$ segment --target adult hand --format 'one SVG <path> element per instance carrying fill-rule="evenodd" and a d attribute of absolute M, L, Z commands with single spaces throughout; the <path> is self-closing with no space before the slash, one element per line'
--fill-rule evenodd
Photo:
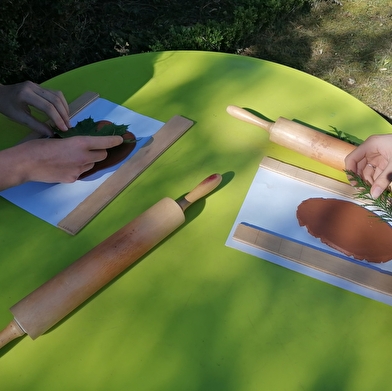
<path fill-rule="evenodd" d="M 354 172 L 361 176 L 365 180 L 371 184 L 371 195 L 374 199 L 378 198 L 381 194 L 389 185 L 392 181 L 392 134 L 386 135 L 372 135 L 346 157 L 345 162 L 346 169 Z"/>
<path fill-rule="evenodd" d="M 35 118 L 31 113 L 30 107 L 34 107 L 48 116 L 60 130 L 66 131 L 71 126 L 69 122 L 69 110 L 68 105 L 61 91 L 54 91 L 43 88 L 32 82 L 28 81 L 22 83 L 10 85 L 0 85 L 0 112 L 7 116 L 11 119 L 29 127 L 33 130 L 44 135 L 52 136 L 53 132 L 49 126 Z"/>
<path fill-rule="evenodd" d="M 48 139 L 37 139 L 25 142 L 8 149 L 0 151 L 0 169 L 2 173 L 0 180 L 0 189 L 4 189 L 10 187 L 15 186 L 28 181 L 36 181 L 50 183 L 68 183 L 76 181 L 82 173 L 91 169 L 96 162 L 104 160 L 107 156 L 107 149 L 120 145 L 123 141 L 122 136 L 77 136 L 63 139 L 52 138 Z"/>

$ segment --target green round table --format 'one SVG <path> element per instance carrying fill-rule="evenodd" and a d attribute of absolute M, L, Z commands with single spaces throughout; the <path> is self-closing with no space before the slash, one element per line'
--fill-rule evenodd
<path fill-rule="evenodd" d="M 225 242 L 262 158 L 266 155 L 342 180 L 344 174 L 269 142 L 267 132 L 233 118 L 225 112 L 228 105 L 247 107 L 274 121 L 281 115 L 328 131 L 332 127 L 363 139 L 373 133 L 388 133 L 391 126 L 372 110 L 346 93 L 312 76 L 277 64 L 248 57 L 204 52 L 179 51 L 141 54 L 100 62 L 68 72 L 44 83 L 46 87 L 62 90 L 69 102 L 88 90 L 98 92 L 100 96 L 163 122 L 178 114 L 195 121 L 194 126 L 113 201 L 76 236 L 71 236 L 1 199 L 0 327 L 5 327 L 12 319 L 11 306 L 163 197 L 178 198 L 210 174 L 221 173 L 224 179 L 220 190 L 186 210 L 187 222 L 133 266 L 36 341 L 27 336 L 8 344 L 0 353 L 0 385 L 5 390 L 106 390 L 168 391 L 353 390 L 389 390 L 392 356 L 391 307 L 335 287 L 225 246 Z M 1 117 L 0 148 L 9 147 L 27 134 L 28 130 Z"/>

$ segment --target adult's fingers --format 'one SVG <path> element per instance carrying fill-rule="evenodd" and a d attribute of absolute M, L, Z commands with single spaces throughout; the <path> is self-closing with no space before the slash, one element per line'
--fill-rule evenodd
<path fill-rule="evenodd" d="M 377 172 L 375 175 L 375 179 L 376 178 L 373 183 L 371 189 L 371 195 L 374 199 L 378 198 L 387 187 L 391 184 L 392 180 L 392 162 L 390 162 L 381 173 L 377 176 Z"/>
<path fill-rule="evenodd" d="M 65 131 L 71 126 L 69 120 L 69 107 L 61 91 L 54 91 L 43 88 L 31 82 L 32 85 L 30 89 L 24 89 L 22 92 L 22 98 L 28 105 L 36 107 L 39 110 L 45 113 L 55 124 L 58 128 Z"/>
<path fill-rule="evenodd" d="M 360 175 L 367 183 L 372 184 L 374 183 L 375 175 L 375 171 L 376 167 L 373 165 L 367 162 L 362 170 L 360 170 Z"/>
<path fill-rule="evenodd" d="M 347 171 L 351 171 L 359 174 L 360 169 L 361 170 L 365 168 L 366 162 L 366 150 L 363 150 L 359 147 L 355 148 L 350 154 L 346 156 L 345 161 L 345 167 Z"/>
<path fill-rule="evenodd" d="M 64 144 L 64 148 L 73 156 L 72 158 L 74 162 L 78 161 L 82 164 L 87 164 L 103 160 L 107 157 L 107 150 L 121 144 L 123 140 L 121 136 L 75 136 L 61 140 Z"/>
<path fill-rule="evenodd" d="M 85 138 L 88 144 L 88 148 L 91 150 L 105 150 L 119 145 L 123 143 L 123 138 L 120 136 L 114 135 L 116 136 L 76 136 Z"/>

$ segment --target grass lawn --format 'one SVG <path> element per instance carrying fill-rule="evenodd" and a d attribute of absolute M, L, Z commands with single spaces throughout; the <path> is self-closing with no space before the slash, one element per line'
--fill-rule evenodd
<path fill-rule="evenodd" d="M 0 83 L 11 83 L 28 79 L 37 82 L 41 82 L 66 71 L 94 62 L 113 57 L 155 50 L 209 50 L 241 54 L 269 60 L 296 68 L 316 76 L 348 92 L 392 120 L 392 108 L 390 104 L 392 72 L 392 0 L 157 0 L 63 0 L 59 3 L 48 0 L 14 0 L 0 3 Z"/>
<path fill-rule="evenodd" d="M 243 54 L 270 60 L 296 68 L 316 76 L 348 92 L 387 117 L 392 118 L 392 105 L 390 104 L 392 92 L 392 6 L 391 0 L 341 0 L 341 6 L 338 1 L 328 0 L 315 1 L 309 13 L 291 16 L 289 20 L 282 20 L 262 32 L 256 39 L 255 44 L 240 50 Z"/>

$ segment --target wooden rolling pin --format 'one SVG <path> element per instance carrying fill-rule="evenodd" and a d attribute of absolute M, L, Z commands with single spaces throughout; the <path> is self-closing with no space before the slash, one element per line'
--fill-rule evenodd
<path fill-rule="evenodd" d="M 38 288 L 16 304 L 10 310 L 15 317 L 10 323 L 0 334 L 0 348 L 14 339 L 27 334 L 33 339 L 40 336 L 127 268 L 175 230 L 185 221 L 184 211 L 190 205 L 216 188 L 220 183 L 222 179 L 221 175 L 215 174 L 207 178 L 188 194 L 177 201 L 167 198 L 162 199 L 143 213 L 95 247 L 68 267 Z"/>
<path fill-rule="evenodd" d="M 260 127 L 269 132 L 271 141 L 308 157 L 314 160 L 325 164 L 339 170 L 345 170 L 344 158 L 357 147 L 337 138 L 323 133 L 282 117 L 279 118 L 275 123 L 264 120 L 256 116 L 244 109 L 231 105 L 227 107 L 227 112 L 231 115 L 236 118 Z"/>

